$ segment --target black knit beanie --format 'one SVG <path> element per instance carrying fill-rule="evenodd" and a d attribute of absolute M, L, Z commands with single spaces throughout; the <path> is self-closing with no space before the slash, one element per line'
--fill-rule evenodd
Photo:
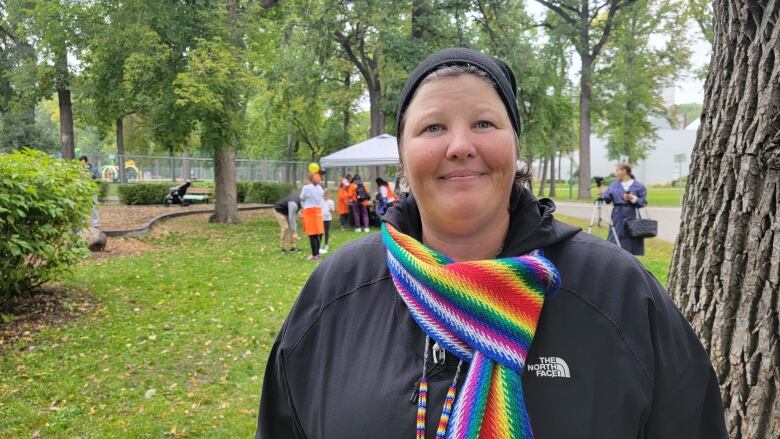
<path fill-rule="evenodd" d="M 401 93 L 397 113 L 396 135 L 400 137 L 400 131 L 402 118 L 421 82 L 430 74 L 444 66 L 464 66 L 471 65 L 485 72 L 496 85 L 495 89 L 504 104 L 515 131 L 518 137 L 521 129 L 516 98 L 516 83 L 514 75 L 508 65 L 499 59 L 467 48 L 448 48 L 433 54 L 416 67 L 407 80 Z"/>

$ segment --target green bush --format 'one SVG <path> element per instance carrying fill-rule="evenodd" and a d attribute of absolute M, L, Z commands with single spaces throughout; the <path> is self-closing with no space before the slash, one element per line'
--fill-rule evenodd
<path fill-rule="evenodd" d="M 172 183 L 137 183 L 123 184 L 118 186 L 118 193 L 121 204 L 130 205 L 144 205 L 163 204 L 166 196 L 170 188 L 177 184 Z"/>
<path fill-rule="evenodd" d="M 253 182 L 249 182 L 241 181 L 242 182 L 237 182 L 237 197 L 238 203 L 242 203 L 246 202 L 246 195 L 252 183 Z"/>
<path fill-rule="evenodd" d="M 98 199 L 101 202 L 105 202 L 106 199 L 109 193 L 110 187 L 110 183 L 107 181 L 103 180 L 99 180 L 98 182 L 99 186 L 99 190 Z"/>
<path fill-rule="evenodd" d="M 268 182 L 256 181 L 254 182 L 243 182 L 246 186 L 245 191 L 244 202 L 249 203 L 263 203 L 270 204 L 274 203 L 279 199 L 293 192 L 295 188 L 288 184 L 273 182 Z"/>
<path fill-rule="evenodd" d="M 0 302 L 5 302 L 11 297 L 32 289 L 52 279 L 89 254 L 85 243 L 79 236 L 79 232 L 86 227 L 93 205 L 92 196 L 97 194 L 97 188 L 81 162 L 69 160 L 60 160 L 39 151 L 27 149 L 6 154 L 0 154 Z"/>

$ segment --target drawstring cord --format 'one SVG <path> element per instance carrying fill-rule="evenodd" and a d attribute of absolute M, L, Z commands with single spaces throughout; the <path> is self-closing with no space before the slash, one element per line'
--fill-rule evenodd
<path fill-rule="evenodd" d="M 415 386 L 416 390 L 417 402 L 416 433 L 416 439 L 425 439 L 426 423 L 427 398 L 428 394 L 428 374 L 427 365 L 430 346 L 430 337 L 426 335 L 424 356 L 422 376 Z M 456 372 L 452 382 L 448 389 L 437 429 L 436 438 L 441 439 L 445 438 L 446 431 L 454 402 L 457 392 L 457 385 L 461 372 L 463 362 L 461 359 L 458 364 Z M 435 365 L 431 372 L 439 371 Z M 443 370 L 444 364 L 443 360 L 441 367 Z"/>

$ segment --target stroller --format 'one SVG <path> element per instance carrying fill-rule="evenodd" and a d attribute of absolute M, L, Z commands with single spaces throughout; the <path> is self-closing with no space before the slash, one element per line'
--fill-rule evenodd
<path fill-rule="evenodd" d="M 184 197 L 188 189 L 192 182 L 186 182 L 183 184 L 178 186 L 170 187 L 168 194 L 164 198 L 164 204 L 167 208 L 171 204 L 180 204 L 185 207 L 191 205 L 190 200 L 185 200 Z"/>

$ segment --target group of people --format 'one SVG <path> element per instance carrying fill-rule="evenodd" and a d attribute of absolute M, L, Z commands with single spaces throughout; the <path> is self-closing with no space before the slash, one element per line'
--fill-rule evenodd
<path fill-rule="evenodd" d="M 338 193 L 338 210 L 341 230 L 345 230 L 350 227 L 350 215 L 353 220 L 355 232 L 365 231 L 367 234 L 370 230 L 369 225 L 371 197 L 361 177 L 357 174 L 353 176 L 346 174 L 341 178 Z M 377 190 L 374 206 L 377 216 L 381 217 L 396 201 L 396 195 L 390 187 L 388 182 L 381 178 L 376 178 Z"/>
<path fill-rule="evenodd" d="M 321 186 L 321 173 L 311 173 L 308 179 L 309 183 L 304 186 L 299 194 L 292 194 L 277 201 L 274 207 L 274 213 L 280 228 L 280 253 L 299 252 L 296 242 L 299 238 L 297 231 L 297 217 L 301 215 L 304 233 L 308 236 L 312 254 L 306 259 L 313 260 L 318 260 L 321 254 L 329 252 L 329 239 L 330 225 L 335 205 L 328 192 Z"/>
<path fill-rule="evenodd" d="M 297 216 L 302 218 L 304 232 L 309 238 L 311 253 L 308 260 L 316 260 L 329 251 L 330 226 L 333 212 L 338 211 L 341 230 L 346 230 L 350 225 L 350 216 L 353 220 L 356 232 L 370 232 L 369 213 L 371 199 L 364 183 L 359 175 L 352 176 L 348 174 L 341 178 L 338 193 L 338 207 L 332 200 L 327 189 L 322 186 L 322 176 L 320 172 L 309 173 L 308 181 L 299 194 L 293 194 L 278 200 L 274 207 L 275 216 L 280 227 L 280 253 L 299 252 L 296 242 L 299 238 L 297 231 Z M 386 181 L 378 177 L 376 181 L 378 190 L 374 206 L 378 215 L 383 215 L 386 210 L 395 203 L 395 194 Z"/>

